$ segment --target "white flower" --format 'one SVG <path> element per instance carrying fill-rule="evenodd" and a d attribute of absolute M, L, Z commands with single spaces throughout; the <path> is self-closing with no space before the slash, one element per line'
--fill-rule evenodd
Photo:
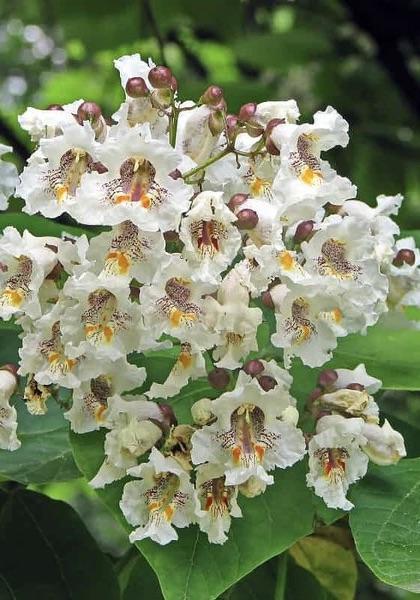
<path fill-rule="evenodd" d="M 406 456 L 406 451 L 403 437 L 399 432 L 395 431 L 386 419 L 381 427 L 374 423 L 364 423 L 362 430 L 363 435 L 367 440 L 367 444 L 362 446 L 362 450 L 366 453 L 371 461 L 379 465 L 388 465 L 397 463 L 401 458 Z"/>
<path fill-rule="evenodd" d="M 217 145 L 220 135 L 213 135 L 209 127 L 209 118 L 213 110 L 206 105 L 202 105 L 190 110 L 186 110 L 180 113 L 178 123 L 176 147 L 181 152 L 197 164 L 200 164 L 207 160 Z M 183 106 L 187 106 L 186 102 Z"/>
<path fill-rule="evenodd" d="M 12 372 L 5 368 L 0 369 L 0 448 L 6 450 L 12 451 L 17 449 L 22 445 L 18 439 L 16 434 L 17 428 L 17 415 L 15 407 L 11 406 L 9 402 L 17 387 L 17 378 Z"/>
<path fill-rule="evenodd" d="M 162 433 L 160 426 L 147 419 L 151 418 L 158 421 L 161 417 L 161 413 L 157 404 L 144 400 L 129 400 L 125 401 L 116 397 L 110 398 L 110 403 L 114 404 L 112 418 L 112 429 L 106 434 L 104 447 L 105 459 L 95 477 L 90 481 L 90 485 L 95 488 L 101 488 L 125 476 L 128 469 L 137 465 L 139 457 L 151 449 L 160 440 Z"/>
<path fill-rule="evenodd" d="M 15 165 L 0 158 L 0 211 L 8 208 L 8 199 L 14 192 L 18 179 L 18 173 Z M 1 144 L 0 145 L 0 157 L 4 154 L 14 151 L 11 147 Z"/>
<path fill-rule="evenodd" d="M 109 405 L 111 397 L 141 386 L 146 377 L 145 369 L 128 363 L 125 358 L 112 361 L 101 360 L 96 363 L 89 373 L 89 381 L 84 381 L 74 389 L 72 407 L 64 415 L 70 422 L 72 430 L 78 433 L 83 433 L 98 429 L 102 426 L 110 427 L 110 420 L 115 412 L 115 407 L 120 405 L 114 400 L 110 408 Z"/>
<path fill-rule="evenodd" d="M 153 107 L 150 97 L 140 98 L 131 98 L 126 93 L 126 100 L 112 117 L 117 121 L 121 121 L 125 119 L 129 126 L 146 123 L 150 124 L 153 128 L 163 132 L 169 122 L 166 116 L 161 116 L 157 108 Z M 113 61 L 114 65 L 119 72 L 122 86 L 125 89 L 128 80 L 134 77 L 142 77 L 149 89 L 153 89 L 148 80 L 148 76 L 150 69 L 156 65 L 150 60 L 146 62 L 142 60 L 139 53 L 131 55 L 125 55 Z"/>
<path fill-rule="evenodd" d="M 199 194 L 195 197 L 187 214 L 181 221 L 180 238 L 184 245 L 183 255 L 194 270 L 193 279 L 216 284 L 220 278 L 220 274 L 234 259 L 239 249 L 241 242 L 241 236 L 236 227 L 232 224 L 236 219 L 235 215 L 225 205 L 222 192 L 212 192 L 206 191 Z"/>
<path fill-rule="evenodd" d="M 115 360 L 122 357 L 139 346 L 142 333 L 142 326 L 139 306 L 129 301 L 129 287 L 119 280 L 113 279 L 103 280 L 87 271 L 78 278 L 73 277 L 68 279 L 63 289 L 65 295 L 78 303 L 67 309 L 62 316 L 60 328 L 63 335 L 70 343 L 67 347 L 69 353 L 76 355 L 80 353 L 94 353 L 97 357 Z"/>
<path fill-rule="evenodd" d="M 362 221 L 369 225 L 371 233 L 374 237 L 375 249 L 377 260 L 381 263 L 392 258 L 393 253 L 392 248 L 394 244 L 394 237 L 399 234 L 399 227 L 390 217 L 390 215 L 397 215 L 403 200 L 401 193 L 394 196 L 389 196 L 381 195 L 377 197 L 377 207 L 371 207 L 363 202 L 355 200 L 349 200 L 345 202 L 342 209 L 345 213 Z"/>
<path fill-rule="evenodd" d="M 63 127 L 63 134 L 50 139 L 43 139 L 40 143 L 40 150 L 32 156 L 20 177 L 20 183 L 15 192 L 25 200 L 25 212 L 32 214 L 39 212 L 48 217 L 54 218 L 65 212 L 78 219 L 79 214 L 78 205 L 86 203 L 81 188 L 83 175 L 92 172 L 95 168 L 96 150 L 99 145 L 95 140 L 95 134 L 89 123 L 85 122 L 82 126 L 76 123 Z"/>
<path fill-rule="evenodd" d="M 381 380 L 375 378 L 368 375 L 366 371 L 365 365 L 362 363 L 353 369 L 334 369 L 337 375 L 337 379 L 335 382 L 334 387 L 338 389 L 346 388 L 349 385 L 355 383 L 362 385 L 370 394 L 374 394 L 381 388 L 382 384 Z"/>
<path fill-rule="evenodd" d="M 130 474 L 141 478 L 141 481 L 131 481 L 125 485 L 120 506 L 122 511 L 128 522 L 137 528 L 129 535 L 132 543 L 146 538 L 150 538 L 160 544 L 164 545 L 179 538 L 174 527 L 183 528 L 196 521 L 197 500 L 194 489 L 187 474 L 172 457 L 165 457 L 157 450 L 153 448 L 148 462 L 129 470 Z"/>
<path fill-rule="evenodd" d="M 43 138 L 51 138 L 61 134 L 63 128 L 70 125 L 74 125 L 75 121 L 75 115 L 79 106 L 84 101 L 81 99 L 62 106 L 63 110 L 44 110 L 36 109 L 32 107 L 28 107 L 23 114 L 18 116 L 18 120 L 21 127 L 30 134 L 31 140 L 38 141 Z"/>
<path fill-rule="evenodd" d="M 347 178 L 341 177 L 331 168 L 327 162 L 320 159 L 321 152 L 328 150 L 337 145 L 346 146 L 348 142 L 348 124 L 331 106 L 324 111 L 320 111 L 315 114 L 313 125 L 309 124 L 296 125 L 290 124 L 280 124 L 271 131 L 271 137 L 275 145 L 280 149 L 281 167 L 273 185 L 273 191 L 281 195 L 285 200 L 286 204 L 293 204 L 303 199 L 312 198 L 317 205 L 321 206 L 328 202 L 335 204 L 342 204 L 344 200 L 355 197 L 356 189 Z"/>
<path fill-rule="evenodd" d="M 184 343 L 180 345 L 180 351 L 175 363 L 170 372 L 165 382 L 161 384 L 156 382 L 152 383 L 150 390 L 146 393 L 149 398 L 167 398 L 176 395 L 190 380 L 192 381 L 206 375 L 205 361 L 201 350 L 194 348 L 188 343 Z"/>
<path fill-rule="evenodd" d="M 322 497 L 328 507 L 349 510 L 354 506 L 346 497 L 347 492 L 350 484 L 355 482 L 366 474 L 369 458 L 359 447 L 365 443 L 365 439 L 362 434 L 363 420 L 358 418 L 348 419 L 338 416 L 324 416 L 317 422 L 317 433 L 311 440 L 308 447 L 309 457 L 309 472 L 306 477 L 308 486 L 313 487 L 316 495 Z"/>
<path fill-rule="evenodd" d="M 226 392 L 212 402 L 212 412 L 218 420 L 212 425 L 206 426 L 193 434 L 191 456 L 194 463 L 198 464 L 208 462 L 225 467 L 226 485 L 237 485 L 254 476 L 269 484 L 273 483 L 273 477 L 266 473 L 276 467 L 284 468 L 293 464 L 302 458 L 305 453 L 305 442 L 300 430 L 280 420 L 281 413 L 290 405 L 289 393 L 279 386 L 265 393 L 257 382 L 241 371 L 235 389 L 231 392 Z"/>
<path fill-rule="evenodd" d="M 284 348 L 284 362 L 286 366 L 290 366 L 290 358 L 298 355 L 307 366 L 321 366 L 330 358 L 331 352 L 337 345 L 336 337 L 346 336 L 348 332 L 363 329 L 365 315 L 361 315 L 352 305 L 341 298 L 336 298 L 332 295 L 319 294 L 320 288 L 315 286 L 290 286 L 289 290 L 284 286 L 282 300 L 276 307 L 276 315 L 277 331 L 271 337 L 273 345 Z"/>
<path fill-rule="evenodd" d="M 150 283 L 157 272 L 169 262 L 171 256 L 165 252 L 165 241 L 161 232 L 143 232 L 134 224 L 130 221 L 125 221 L 112 228 L 111 232 L 106 232 L 92 238 L 90 244 L 87 256 L 95 265 L 93 269 L 101 278 L 116 277 L 130 280 L 134 278 L 140 283 Z"/>
<path fill-rule="evenodd" d="M 36 318 L 40 316 L 41 310 L 38 294 L 46 276 L 50 273 L 57 261 L 56 254 L 45 245 L 50 238 L 36 238 L 25 230 L 22 237 L 14 227 L 6 227 L 0 240 L 0 317 L 6 320 L 15 314 L 25 312 L 30 318 Z"/>
<path fill-rule="evenodd" d="M 98 150 L 98 158 L 108 171 L 101 174 L 95 174 L 85 179 L 83 189 L 83 202 L 78 203 L 76 216 L 81 223 L 115 225 L 129 220 L 143 231 L 164 231 L 177 229 L 182 213 L 188 209 L 191 190 L 181 179 L 174 180 L 169 174 L 179 166 L 182 158 L 169 144 L 166 140 L 152 140 L 144 126 L 137 126 L 125 131 L 112 132 Z"/>
<path fill-rule="evenodd" d="M 309 242 L 303 242 L 301 246 L 303 254 L 306 260 L 305 269 L 310 273 L 318 277 L 323 288 L 338 293 L 351 294 L 351 300 L 362 308 L 385 300 L 388 289 L 387 277 L 380 272 L 375 250 L 374 240 L 367 223 L 355 217 L 346 217 L 342 219 L 335 217 L 330 217 L 312 237 Z"/>
<path fill-rule="evenodd" d="M 210 331 L 205 321 L 205 317 L 203 296 L 214 291 L 215 286 L 193 281 L 191 269 L 187 263 L 176 254 L 172 254 L 170 263 L 159 272 L 150 286 L 143 286 L 140 291 L 140 301 L 143 312 L 145 328 L 155 339 L 159 339 L 163 332 L 177 338 L 182 342 L 188 342 L 193 346 L 201 349 L 213 347 L 218 335 Z"/>
<path fill-rule="evenodd" d="M 258 308 L 252 308 L 248 306 L 249 294 L 242 284 L 236 272 L 232 269 L 222 282 L 217 293 L 217 300 L 211 297 L 206 297 L 206 321 L 211 328 L 219 334 L 213 354 L 217 366 L 232 369 L 239 367 L 243 358 L 247 356 L 251 351 L 259 349 L 256 337 L 258 327 L 262 321 L 262 311 Z"/>
<path fill-rule="evenodd" d="M 200 530 L 208 534 L 209 543 L 223 544 L 228 539 L 226 534 L 228 533 L 231 523 L 231 517 L 241 517 L 242 513 L 240 508 L 237 503 L 237 497 L 238 491 L 236 486 L 230 486 L 226 485 L 223 468 L 216 465 L 205 464 L 198 467 L 197 472 L 196 486 L 197 494 L 201 507 L 197 514 Z"/>
<path fill-rule="evenodd" d="M 299 109 L 295 100 L 291 99 L 286 101 L 268 101 L 257 104 L 256 111 L 253 118 L 259 123 L 266 126 L 271 119 L 283 119 L 289 123 L 294 123 L 299 119 L 300 113 Z"/>

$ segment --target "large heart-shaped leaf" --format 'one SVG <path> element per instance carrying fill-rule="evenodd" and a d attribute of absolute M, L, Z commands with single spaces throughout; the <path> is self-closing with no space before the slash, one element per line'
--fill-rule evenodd
<path fill-rule="evenodd" d="M 316 518 L 331 522 L 339 517 L 339 512 L 324 509 L 305 485 L 305 463 L 301 462 L 292 468 L 276 472 L 276 483 L 268 488 L 265 494 L 253 499 L 239 498 L 244 515 L 242 519 L 234 519 L 228 541 L 224 546 L 209 545 L 206 537 L 194 526 L 179 531 L 179 541 L 163 547 L 149 541 L 139 542 L 138 547 L 156 573 L 166 600 L 194 600 L 202 597 L 210 600 L 218 597 L 221 593 L 259 565 L 288 548 L 296 541 L 312 532 Z M 77 465 L 89 480 L 96 473 L 103 459 L 103 432 L 82 435 L 70 434 Z M 119 520 L 123 520 L 118 504 L 121 495 L 123 482 L 119 482 L 105 488 L 99 494 Z"/>
<path fill-rule="evenodd" d="M 116 600 L 120 598 L 118 584 L 110 563 L 100 550 L 75 511 L 67 504 L 27 490 L 16 488 L 0 489 L 0 597 L 6 599 L 18 599 L 35 598 L 57 600 L 104 598 L 108 600 Z"/>
<path fill-rule="evenodd" d="M 15 403 L 18 414 L 18 436 L 22 444 L 20 448 L 12 452 L 5 450 L 0 450 L 0 477 L 20 482 L 24 484 L 35 483 L 39 484 L 54 481 L 64 481 L 80 477 L 80 473 L 75 464 L 68 438 L 68 423 L 64 418 L 61 410 L 55 402 L 50 400 L 47 414 L 42 416 L 34 416 L 29 414 L 23 402 L 18 399 Z"/>
<path fill-rule="evenodd" d="M 356 506 L 350 514 L 350 524 L 358 552 L 363 560 L 379 579 L 387 583 L 416 593 L 420 591 L 420 458 L 403 460 L 398 465 L 382 468 L 373 466 L 369 470 L 368 476 L 358 485 L 353 488 L 351 498 Z"/>

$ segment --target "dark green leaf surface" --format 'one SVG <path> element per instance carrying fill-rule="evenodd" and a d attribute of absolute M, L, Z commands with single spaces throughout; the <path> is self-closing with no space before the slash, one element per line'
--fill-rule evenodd
<path fill-rule="evenodd" d="M 350 514 L 350 524 L 358 551 L 362 559 L 380 580 L 416 593 L 420 593 L 420 458 L 403 460 L 397 465 L 383 468 L 372 466 L 369 470 L 368 476 L 359 484 L 352 489 L 351 498 L 356 507 Z"/>
<path fill-rule="evenodd" d="M 68 437 L 68 423 L 64 418 L 60 409 L 53 400 L 48 400 L 48 413 L 43 416 L 33 416 L 28 413 L 22 399 L 15 402 L 18 413 L 18 436 L 22 444 L 18 450 L 11 452 L 4 450 L 0 450 L 0 477 L 17 481 L 23 484 L 35 483 L 39 484 L 54 481 L 64 481 L 80 477 L 80 473 L 75 465 Z"/>
<path fill-rule="evenodd" d="M 56 501 L 37 493 L 18 488 L 7 491 L 0 490 L 0 597 L 5 600 L 27 600 L 32 597 L 44 600 L 89 600 L 102 598 L 108 600 L 118 600 L 120 596 L 116 577 L 108 560 L 102 553 L 76 513 L 70 506 L 60 501 Z"/>

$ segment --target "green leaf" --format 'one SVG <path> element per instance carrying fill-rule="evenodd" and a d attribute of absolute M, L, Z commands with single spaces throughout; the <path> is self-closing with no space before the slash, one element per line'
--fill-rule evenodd
<path fill-rule="evenodd" d="M 338 600 L 352 600 L 355 596 L 357 577 L 357 568 L 355 558 L 352 551 L 343 547 L 332 540 L 316 536 L 311 536 L 298 541 L 289 551 L 298 565 L 312 573 L 322 586 L 330 592 L 332 596 Z"/>
<path fill-rule="evenodd" d="M 139 554 L 133 567 L 132 568 L 128 582 L 123 595 L 122 600 L 139 600 L 142 598 L 149 600 L 163 600 L 163 596 L 156 575 L 143 556 Z"/>
<path fill-rule="evenodd" d="M 359 555 L 376 576 L 387 584 L 400 587 L 412 592 L 420 593 L 420 458 L 403 460 L 397 465 L 386 467 L 371 466 L 367 477 L 351 490 L 351 499 L 355 506 L 350 515 L 350 524 Z"/>
<path fill-rule="evenodd" d="M 210 545 L 205 535 L 199 532 L 195 525 L 179 531 L 179 541 L 163 547 L 149 541 L 143 541 L 137 545 L 157 575 L 165 600 L 195 600 L 199 598 L 213 599 L 259 565 L 284 551 L 298 540 L 312 532 L 319 504 L 305 484 L 306 465 L 304 460 L 292 468 L 276 472 L 276 483 L 268 487 L 266 493 L 254 499 L 240 498 L 240 504 L 244 515 L 242 519 L 233 519 L 229 540 L 224 546 Z M 81 435 L 71 434 L 70 438 L 78 466 L 88 479 L 92 478 L 103 461 L 103 432 Z M 116 482 L 98 493 L 119 520 L 124 521 L 118 505 L 124 482 Z M 340 512 L 327 510 L 322 513 L 323 519 L 331 522 L 340 516 Z"/>
<path fill-rule="evenodd" d="M 99 232 L 92 228 L 85 228 L 65 224 L 37 215 L 28 215 L 24 213 L 15 213 L 5 212 L 0 214 L 0 231 L 9 226 L 13 226 L 21 233 L 26 229 L 35 236 L 51 236 L 60 237 L 62 233 L 68 233 L 72 235 L 79 236 L 85 234 L 89 237 Z"/>
<path fill-rule="evenodd" d="M 40 416 L 34 416 L 29 414 L 23 402 L 18 400 L 15 404 L 18 414 L 18 437 L 23 445 L 17 450 L 12 452 L 5 450 L 0 450 L 0 477 L 16 481 L 24 484 L 35 483 L 39 484 L 54 481 L 64 481 L 81 477 L 74 461 L 68 437 L 68 423 L 64 418 L 60 409 L 54 401 L 48 401 L 48 411 L 46 415 Z"/>
<path fill-rule="evenodd" d="M 0 597 L 13 599 L 40 598 L 44 600 L 90 600 L 94 598 L 105 598 L 109 600 L 116 600 L 120 598 L 117 579 L 108 560 L 101 552 L 75 511 L 68 505 L 60 501 L 56 501 L 34 492 L 18 488 L 7 491 L 0 489 Z"/>
<path fill-rule="evenodd" d="M 330 45 L 328 38 L 318 31 L 301 28 L 278 34 L 253 34 L 242 37 L 233 45 L 238 59 L 251 65 L 265 69 L 272 68 L 282 72 L 287 72 L 291 67 L 314 59 L 314 48 L 316 48 L 316 57 L 318 61 L 323 55 L 329 51 Z"/>

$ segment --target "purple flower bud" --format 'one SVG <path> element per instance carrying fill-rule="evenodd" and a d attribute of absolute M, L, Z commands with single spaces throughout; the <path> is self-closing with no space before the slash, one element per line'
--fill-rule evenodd
<path fill-rule="evenodd" d="M 48 104 L 47 110 L 62 111 L 64 110 L 63 106 L 60 104 L 50 104 L 49 106 Z"/>
<path fill-rule="evenodd" d="M 262 293 L 261 298 L 262 302 L 266 307 L 272 309 L 273 311 L 275 307 L 271 293 L 267 290 Z"/>
<path fill-rule="evenodd" d="M 240 121 L 247 122 L 254 116 L 257 109 L 257 104 L 253 102 L 250 102 L 245 104 L 241 106 L 238 116 Z"/>
<path fill-rule="evenodd" d="M 399 267 L 403 265 L 405 263 L 411 266 L 415 264 L 415 254 L 413 250 L 409 249 L 400 249 L 395 257 L 393 261 L 393 265 Z"/>
<path fill-rule="evenodd" d="M 100 106 L 94 102 L 86 101 L 81 104 L 78 108 L 77 113 L 77 117 L 79 122 L 88 121 L 92 123 L 98 120 L 102 116 L 102 112 Z"/>
<path fill-rule="evenodd" d="M 162 414 L 162 419 L 165 424 L 169 427 L 170 427 L 177 424 L 177 420 L 172 407 L 168 404 L 162 403 L 164 404 L 159 404 L 159 408 Z"/>
<path fill-rule="evenodd" d="M 251 360 L 246 363 L 243 367 L 243 369 L 247 374 L 252 376 L 253 377 L 254 377 L 260 374 L 264 371 L 264 366 L 262 362 L 258 360 Z"/>
<path fill-rule="evenodd" d="M 172 74 L 171 70 L 167 67 L 163 66 L 157 66 L 152 68 L 149 72 L 148 77 L 149 81 L 154 88 L 161 89 L 166 88 L 170 88 L 172 83 Z"/>
<path fill-rule="evenodd" d="M 8 371 L 17 378 L 18 368 L 19 370 L 19 365 L 12 363 L 6 363 L 0 367 L 0 370 L 4 370 Z"/>
<path fill-rule="evenodd" d="M 170 88 L 173 92 L 176 92 L 178 89 L 178 82 L 176 78 L 172 75 L 171 79 Z"/>
<path fill-rule="evenodd" d="M 178 170 L 180 169 L 175 169 L 169 173 L 169 177 L 170 177 L 174 180 L 176 180 L 182 178 L 182 173 Z"/>
<path fill-rule="evenodd" d="M 236 129 L 238 125 L 238 117 L 235 115 L 230 114 L 226 116 L 226 124 L 229 131 Z"/>
<path fill-rule="evenodd" d="M 338 376 L 335 370 L 331 369 L 326 369 L 319 374 L 318 381 L 319 386 L 323 388 L 328 388 L 332 386 L 337 381 L 338 377 Z"/>
<path fill-rule="evenodd" d="M 314 228 L 314 224 L 315 224 L 313 220 L 308 220 L 300 223 L 297 227 L 295 231 L 294 238 L 293 238 L 295 243 L 298 244 L 306 240 L 310 237 L 312 233 Z"/>
<path fill-rule="evenodd" d="M 356 383 L 350 383 L 350 384 L 346 386 L 346 388 L 352 390 L 359 391 L 361 392 L 365 390 L 365 388 L 362 384 Z"/>
<path fill-rule="evenodd" d="M 207 104 L 211 106 L 218 106 L 223 99 L 223 89 L 215 85 L 210 85 L 202 95 L 200 99 L 201 103 Z"/>
<path fill-rule="evenodd" d="M 264 391 L 268 391 L 272 389 L 277 386 L 277 382 L 273 377 L 266 375 L 261 375 L 258 379 L 258 381 L 261 387 Z"/>
<path fill-rule="evenodd" d="M 179 237 L 178 232 L 170 230 L 172 231 L 167 231 L 163 233 L 165 241 L 170 242 L 175 242 L 179 241 Z"/>
<path fill-rule="evenodd" d="M 250 209 L 241 209 L 237 214 L 237 219 L 236 224 L 239 229 L 246 230 L 250 230 L 255 228 L 258 223 L 259 219 L 257 213 Z"/>
<path fill-rule="evenodd" d="M 315 387 L 309 395 L 308 398 L 308 402 L 311 403 L 324 394 L 323 389 L 319 387 Z"/>
<path fill-rule="evenodd" d="M 227 205 L 232 212 L 236 213 L 236 211 L 240 205 L 241 205 L 248 199 L 249 195 L 244 193 L 237 193 L 232 196 L 229 201 Z"/>
<path fill-rule="evenodd" d="M 267 137 L 265 141 L 265 145 L 267 152 L 271 155 L 276 156 L 280 155 L 280 151 L 274 143 L 271 137 Z"/>
<path fill-rule="evenodd" d="M 127 82 L 125 88 L 127 95 L 132 98 L 143 98 L 148 96 L 150 92 L 145 81 L 142 77 L 131 77 Z"/>
<path fill-rule="evenodd" d="M 216 389 L 222 390 L 229 384 L 230 378 L 229 372 L 223 368 L 216 368 L 208 374 L 208 380 L 210 384 Z"/>

